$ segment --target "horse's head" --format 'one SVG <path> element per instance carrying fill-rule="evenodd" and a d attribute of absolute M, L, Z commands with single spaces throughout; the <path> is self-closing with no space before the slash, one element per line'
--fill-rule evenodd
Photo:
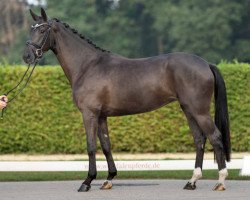
<path fill-rule="evenodd" d="M 30 64 L 34 63 L 37 58 L 41 58 L 42 57 L 44 52 L 48 51 L 51 47 L 52 38 L 51 25 L 51 20 L 48 20 L 47 15 L 44 9 L 42 7 L 41 10 L 41 16 L 36 15 L 31 9 L 30 13 L 32 17 L 35 22 L 35 24 L 31 26 L 30 31 L 30 38 L 26 43 L 26 47 L 23 55 L 23 59 L 26 63 Z"/>

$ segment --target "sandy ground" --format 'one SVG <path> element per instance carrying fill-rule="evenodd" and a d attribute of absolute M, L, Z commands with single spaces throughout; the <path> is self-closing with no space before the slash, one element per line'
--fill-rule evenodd
<path fill-rule="evenodd" d="M 81 160 L 88 160 L 88 158 L 87 154 L 62 155 L 33 155 L 21 154 L 17 155 L 13 154 L 6 154 L 4 155 L 0 155 L 0 161 L 49 161 L 62 160 L 66 161 Z M 113 156 L 115 160 L 149 160 L 170 159 L 195 159 L 195 153 L 185 153 L 187 154 L 179 153 L 159 153 L 153 154 L 149 153 L 143 154 L 130 154 L 115 153 Z M 241 153 L 232 153 L 232 158 L 235 159 L 240 159 L 244 157 L 245 156 L 250 156 L 250 152 L 243 152 Z M 206 153 L 205 155 L 205 159 L 213 159 L 214 157 L 213 153 Z M 105 159 L 105 157 L 101 154 L 97 154 L 97 159 Z"/>

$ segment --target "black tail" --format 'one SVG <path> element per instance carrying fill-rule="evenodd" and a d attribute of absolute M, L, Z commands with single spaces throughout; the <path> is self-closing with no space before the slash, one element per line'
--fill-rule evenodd
<path fill-rule="evenodd" d="M 211 64 L 209 64 L 211 70 L 215 78 L 214 88 L 215 106 L 215 123 L 222 135 L 222 140 L 226 159 L 229 163 L 230 160 L 231 154 L 231 145 L 230 138 L 229 121 L 228 111 L 227 100 L 227 96 L 225 83 L 221 74 L 217 67 Z"/>

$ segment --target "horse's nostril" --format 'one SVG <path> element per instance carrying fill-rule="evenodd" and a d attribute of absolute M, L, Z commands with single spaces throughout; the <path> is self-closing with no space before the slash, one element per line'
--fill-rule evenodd
<path fill-rule="evenodd" d="M 26 52 L 23 56 L 23 60 L 27 63 L 30 62 L 32 57 L 31 54 L 27 53 Z"/>

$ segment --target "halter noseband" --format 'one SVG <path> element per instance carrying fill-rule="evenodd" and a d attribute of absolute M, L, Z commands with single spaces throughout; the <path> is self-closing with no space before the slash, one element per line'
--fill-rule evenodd
<path fill-rule="evenodd" d="M 42 57 L 44 52 L 43 53 L 43 48 L 47 41 L 49 37 L 51 29 L 51 23 L 50 21 L 47 23 L 45 23 L 33 25 L 31 27 L 35 29 L 41 26 L 45 25 L 49 27 L 46 31 L 46 34 L 44 36 L 40 45 L 38 45 L 34 43 L 30 40 L 27 41 L 26 44 L 27 45 L 33 46 L 35 48 L 35 52 L 34 52 L 37 57 L 40 58 Z"/>

